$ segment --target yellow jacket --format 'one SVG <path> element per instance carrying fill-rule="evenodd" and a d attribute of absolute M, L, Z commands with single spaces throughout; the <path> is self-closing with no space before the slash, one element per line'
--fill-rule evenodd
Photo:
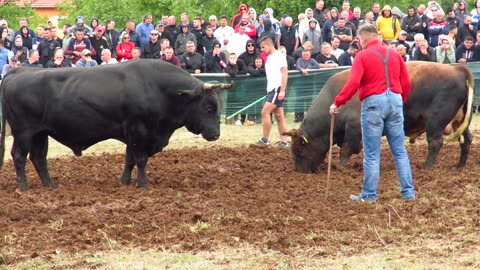
<path fill-rule="evenodd" d="M 378 30 L 383 36 L 385 41 L 397 40 L 398 39 L 401 28 L 400 24 L 399 19 L 396 19 L 395 25 L 396 31 L 394 34 L 392 19 L 393 21 L 393 16 L 387 17 L 379 16 L 376 22 L 376 26 Z"/>

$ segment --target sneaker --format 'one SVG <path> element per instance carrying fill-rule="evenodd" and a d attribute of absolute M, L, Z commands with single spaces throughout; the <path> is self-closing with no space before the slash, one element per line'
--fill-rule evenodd
<path fill-rule="evenodd" d="M 237 126 L 241 126 L 242 125 L 241 120 L 236 120 L 235 125 Z"/>
<path fill-rule="evenodd" d="M 281 142 L 276 142 L 274 145 L 275 148 L 284 149 L 285 149 L 289 148 L 289 144 L 284 142 L 283 142 L 279 141 Z"/>
<path fill-rule="evenodd" d="M 375 203 L 376 201 L 377 200 L 372 200 L 360 198 L 362 197 L 358 195 L 350 195 L 350 200 L 353 202 L 368 202 Z"/>
<path fill-rule="evenodd" d="M 256 124 L 254 122 L 249 120 L 245 120 L 244 125 L 245 126 L 252 126 Z"/>
<path fill-rule="evenodd" d="M 415 196 L 407 198 L 403 198 L 404 201 L 415 201 Z"/>
<path fill-rule="evenodd" d="M 269 146 L 270 144 L 270 142 L 269 141 L 265 142 L 264 140 L 260 139 L 259 141 L 254 144 L 257 146 Z"/>

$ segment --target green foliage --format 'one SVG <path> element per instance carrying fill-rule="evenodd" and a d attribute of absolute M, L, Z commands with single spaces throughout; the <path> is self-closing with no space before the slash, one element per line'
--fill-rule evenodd
<path fill-rule="evenodd" d="M 31 27 L 35 27 L 37 25 L 41 23 L 45 23 L 49 18 L 39 16 L 35 11 L 35 10 L 31 8 L 31 4 L 25 4 L 25 9 L 17 5 L 18 0 L 8 0 L 0 6 L 0 18 L 8 21 L 9 27 L 16 30 L 20 28 L 18 23 L 21 17 L 25 17 L 27 18 Z"/>

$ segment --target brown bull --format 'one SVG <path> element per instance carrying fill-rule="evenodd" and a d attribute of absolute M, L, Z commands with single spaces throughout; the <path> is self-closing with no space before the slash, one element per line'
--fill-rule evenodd
<path fill-rule="evenodd" d="M 426 132 L 428 144 L 428 154 L 423 168 L 431 168 L 443 144 L 443 135 L 449 135 L 448 139 L 453 140 L 457 139 L 460 143 L 461 153 L 458 167 L 465 166 L 472 139 L 469 129 L 474 91 L 474 80 L 471 71 L 465 66 L 452 66 L 438 63 L 416 61 L 406 63 L 411 82 L 411 91 L 404 108 L 404 125 L 405 133 L 413 144 L 417 137 Z M 308 110 L 306 116 L 299 129 L 294 129 L 285 134 L 292 136 L 292 150 L 295 166 L 297 171 L 308 173 L 316 171 L 319 164 L 323 162 L 329 149 L 330 118 L 329 107 L 348 79 L 351 70 L 345 70 L 333 76 L 326 82 L 319 95 Z M 340 157 L 342 166 L 347 163 L 352 154 L 358 154 L 361 150 L 361 130 L 360 111 L 361 103 L 357 95 L 340 108 L 339 112 L 335 117 L 334 134 L 333 143 L 341 147 Z"/>

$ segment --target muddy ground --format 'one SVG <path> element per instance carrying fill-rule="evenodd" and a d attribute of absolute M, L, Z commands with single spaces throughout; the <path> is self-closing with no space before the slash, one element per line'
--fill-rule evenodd
<path fill-rule="evenodd" d="M 408 145 L 417 193 L 417 201 L 403 202 L 399 193 L 399 186 L 392 158 L 387 147 L 383 147 L 378 204 L 348 202 L 348 195 L 360 192 L 362 177 L 362 155 L 354 156 L 347 167 L 338 166 L 338 149 L 334 150 L 330 190 L 326 200 L 326 164 L 318 173 L 307 175 L 294 172 L 290 151 L 248 147 L 169 150 L 158 154 L 149 160 L 148 171 L 149 187 L 144 189 L 120 185 L 118 179 L 123 169 L 123 154 L 107 154 L 93 156 L 56 158 L 49 160 L 50 172 L 59 187 L 55 191 L 43 188 L 30 162 L 27 167 L 30 189 L 27 193 L 16 190 L 15 175 L 11 161 L 6 161 L 0 173 L 0 263 L 12 264 L 40 256 L 47 258 L 59 252 L 70 253 L 91 253 L 123 247 L 194 252 L 214 249 L 224 246 L 234 247 L 247 244 L 288 254 L 303 252 L 315 256 L 347 256 L 388 246 L 401 245 L 429 239 L 446 239 L 452 241 L 456 249 L 466 252 L 478 247 L 478 235 L 480 231 L 480 158 L 480 147 L 473 144 L 466 168 L 458 170 L 455 166 L 459 155 L 459 145 L 449 144 L 442 149 L 434 167 L 427 171 L 420 168 L 426 156 L 426 145 Z M 435 256 L 436 250 L 422 250 Z"/>

